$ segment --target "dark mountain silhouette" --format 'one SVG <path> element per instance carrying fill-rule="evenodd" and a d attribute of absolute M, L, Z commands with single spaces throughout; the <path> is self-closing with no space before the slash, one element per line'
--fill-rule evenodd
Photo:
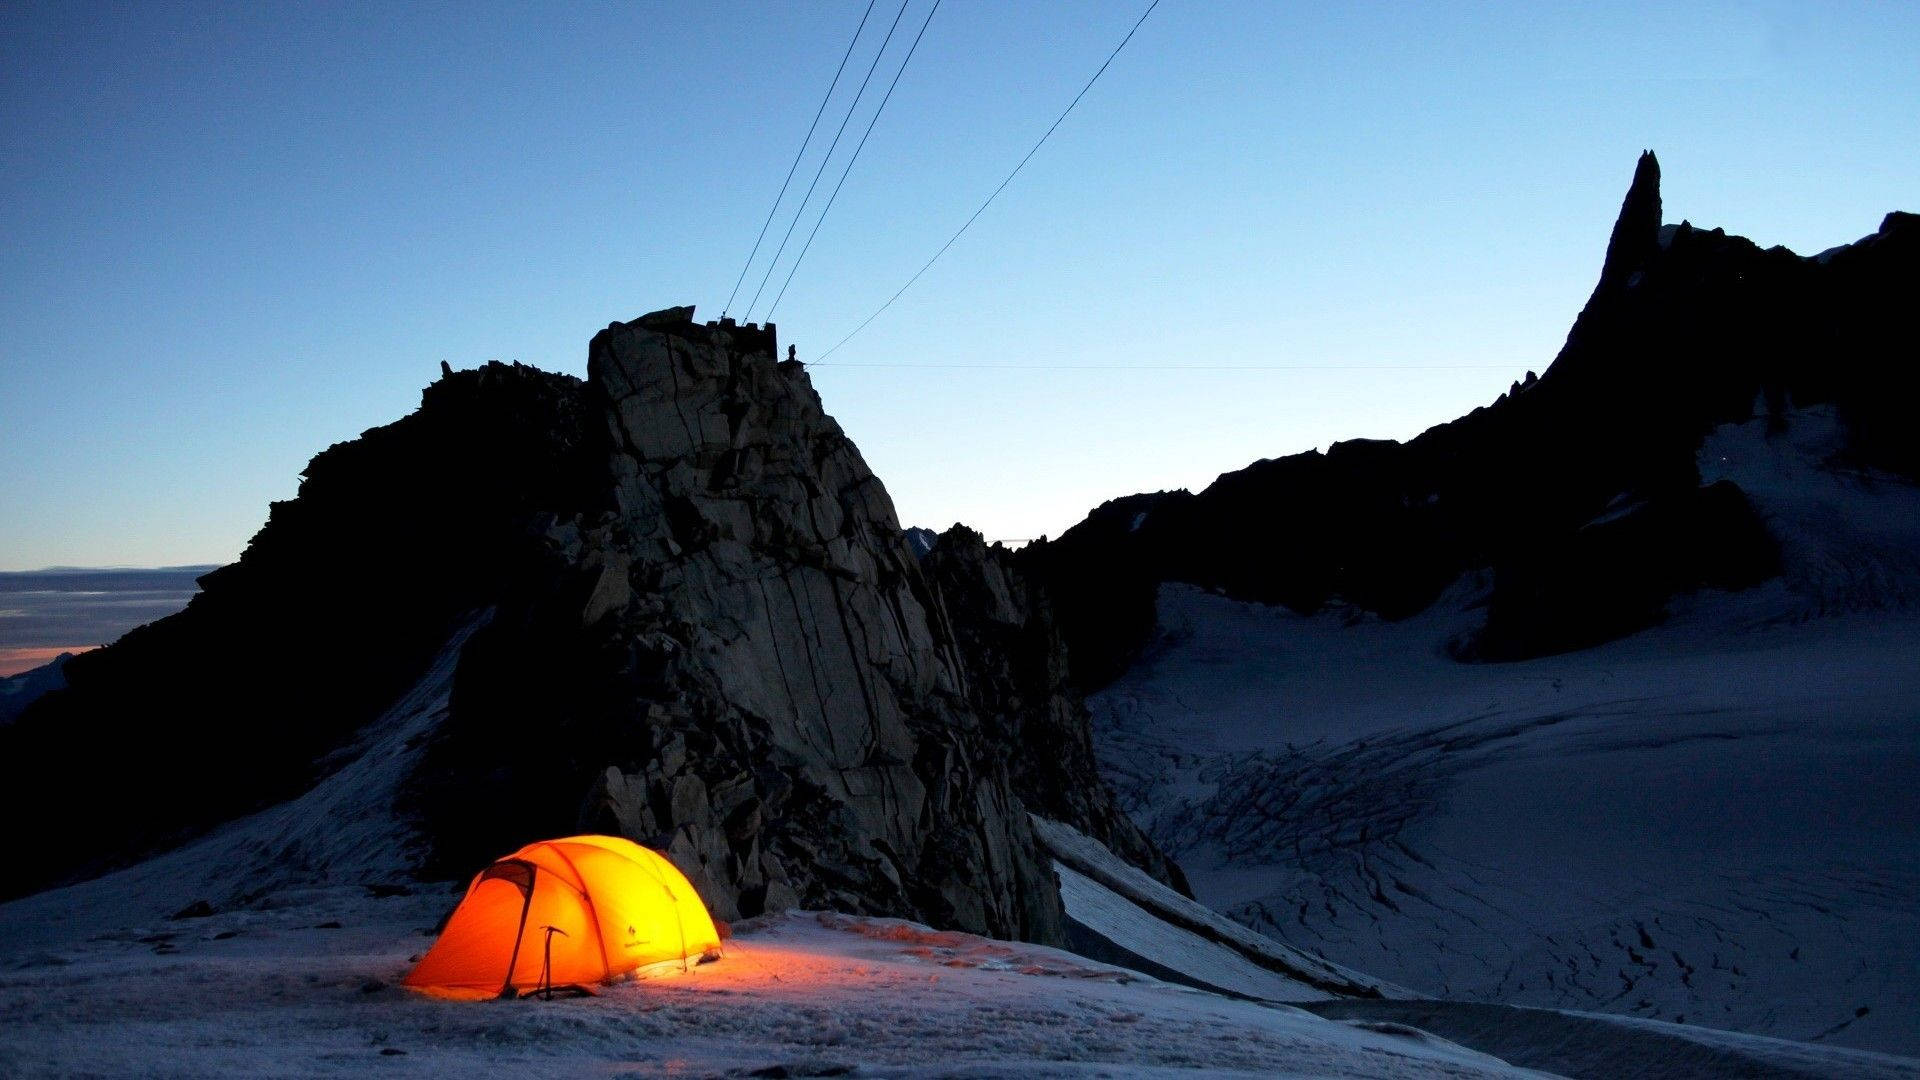
<path fill-rule="evenodd" d="M 1811 258 L 1660 220 L 1657 163 L 1642 157 L 1594 292 L 1554 364 L 1490 405 L 1405 443 L 1359 440 L 1230 472 L 1205 491 L 1138 495 L 1105 504 L 1061 538 L 1011 553 L 964 529 L 904 535 L 885 490 L 820 403 L 801 364 L 779 362 L 772 329 L 693 321 L 690 307 L 660 311 L 595 336 L 586 381 L 514 365 L 444 373 L 412 415 L 320 453 L 238 562 L 207 574 L 188 608 L 67 663 L 65 681 L 0 731 L 0 817 L 17 858 L 6 896 L 105 870 L 298 794 L 362 751 L 355 735 L 409 691 L 450 640 L 464 640 L 442 716 L 412 753 L 395 808 L 415 832 L 421 873 L 454 877 L 531 839 L 585 829 L 619 833 L 669 852 L 723 919 L 794 904 L 893 915 L 997 935 L 1061 941 L 1061 903 L 1028 812 L 1072 825 L 1178 889 L 1181 874 L 1121 812 L 1095 771 L 1080 688 L 1110 680 L 1152 632 L 1156 585 L 1179 580 L 1306 611 L 1339 601 L 1392 618 L 1419 612 L 1465 572 L 1491 571 L 1484 625 L 1456 645 L 1462 658 L 1495 660 L 1577 648 L 1650 625 L 1677 591 L 1748 586 L 1775 572 L 1780 558 L 1762 520 L 1734 483 L 1702 484 L 1693 454 L 1713 425 L 1823 402 L 1839 406 L 1855 461 L 1913 476 L 1920 461 L 1910 408 L 1920 217 L 1892 213 L 1873 237 Z"/>
<path fill-rule="evenodd" d="M 520 578 L 538 549 L 524 524 L 537 509 L 575 513 L 593 503 L 604 460 L 588 444 L 580 381 L 523 368 L 494 365 L 429 387 L 417 413 L 319 453 L 307 466 L 296 499 L 273 504 L 268 520 L 238 561 L 201 577 L 202 589 L 180 613 L 134 629 L 109 646 L 76 656 L 63 669 L 68 686 L 34 702 L 0 740 L 0 803 L 5 803 L 8 838 L 27 854 L 7 880 L 8 896 L 98 871 L 184 839 L 238 814 L 303 793 L 321 773 L 320 758 L 342 747 L 408 687 L 464 614 L 488 605 Z M 72 808 L 48 814 L 41 796 L 52 785 Z"/>
<path fill-rule="evenodd" d="M 1916 335 L 1911 299 L 1920 293 L 1920 216 L 1892 212 L 1874 235 L 1811 258 L 1687 224 L 1661 226 L 1658 163 L 1650 151 L 1640 158 L 1592 295 L 1545 375 L 1528 374 L 1497 401 L 1407 442 L 1355 440 L 1226 473 L 1204 491 L 1143 494 L 1109 501 L 1057 539 L 1023 548 L 1018 561 L 1052 593 L 1079 684 L 1095 688 L 1119 674 L 1152 632 L 1156 584 L 1175 580 L 1309 613 L 1337 600 L 1392 619 L 1422 611 L 1465 571 L 1492 570 L 1484 627 L 1455 646 L 1464 659 L 1516 659 L 1581 648 L 1652 625 L 1678 591 L 1751 586 L 1778 571 L 1774 544 L 1741 491 L 1731 481 L 1702 486 L 1693 456 L 1713 426 L 1824 402 L 1840 407 L 1854 461 L 1913 477 L 1920 468 L 1920 428 L 1913 423 Z"/>
<path fill-rule="evenodd" d="M 63 668 L 77 654 L 62 652 L 47 663 L 10 676 L 0 677 L 0 728 L 10 723 L 33 701 L 65 685 Z"/>
<path fill-rule="evenodd" d="M 1066 662 L 1042 592 L 1020 577 L 1007 552 L 956 529 L 922 562 L 910 549 L 885 490 L 820 403 L 801 364 L 777 362 L 772 328 L 694 323 L 687 307 L 608 327 L 592 340 L 587 381 L 513 365 L 444 373 L 414 414 L 315 456 L 295 500 L 278 504 L 239 562 L 207 574 L 189 607 L 67 664 L 68 688 L 47 694 L 0 734 L 0 818 L 19 858 L 8 894 L 99 871 L 302 792 L 364 750 L 354 735 L 408 691 L 450 639 L 466 632 L 443 716 L 419 745 L 394 809 L 417 830 L 418 867 L 426 874 L 457 878 L 530 840 L 585 830 L 619 833 L 670 853 L 722 919 L 797 905 L 890 915 L 1005 937 L 1064 941 L 1058 887 L 1031 831 L 1030 808 L 1103 838 L 1167 882 L 1185 883 L 1114 803 L 1093 768 L 1086 708 L 1065 682 Z M 72 812 L 35 813 L 47 787 L 74 794 Z"/>

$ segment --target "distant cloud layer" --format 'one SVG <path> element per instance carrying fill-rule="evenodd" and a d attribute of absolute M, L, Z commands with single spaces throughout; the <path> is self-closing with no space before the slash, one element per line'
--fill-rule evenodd
<path fill-rule="evenodd" d="M 112 642 L 130 629 L 182 610 L 197 590 L 196 579 L 211 569 L 210 565 L 151 569 L 125 570 L 56 569 L 25 572 L 0 572 L 0 678 L 50 662 L 60 652 L 78 652 Z"/>

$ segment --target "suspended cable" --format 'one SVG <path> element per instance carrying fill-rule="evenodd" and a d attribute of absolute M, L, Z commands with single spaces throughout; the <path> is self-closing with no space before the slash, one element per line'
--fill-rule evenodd
<path fill-rule="evenodd" d="M 795 158 L 754 244 L 749 256 L 723 309 L 722 316 L 727 314 L 776 214 L 777 210 L 818 125 L 877 0 L 870 0 L 845 53 Z"/>
<path fill-rule="evenodd" d="M 902 0 L 901 5 L 854 98 L 850 104 L 806 193 L 798 207 L 745 313 L 749 320 L 755 306 L 821 178 L 877 67 L 911 0 Z"/>
<path fill-rule="evenodd" d="M 942 0 L 935 0 L 927 16 L 861 138 L 803 247 L 792 264 L 780 291 L 763 317 L 769 321 L 792 280 L 846 180 L 853 166 L 908 65 Z"/>
<path fill-rule="evenodd" d="M 823 359 L 848 342 L 895 302 L 960 238 L 1008 185 L 1073 110 L 1135 34 L 1161 0 L 1152 0 L 1148 7 L 1066 108 L 1008 175 L 967 220 L 916 273 L 877 309 L 837 343 L 820 355 Z"/>

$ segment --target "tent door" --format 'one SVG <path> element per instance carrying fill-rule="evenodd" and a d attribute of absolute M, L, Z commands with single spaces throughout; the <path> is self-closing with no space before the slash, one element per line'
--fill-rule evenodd
<path fill-rule="evenodd" d="M 517 996 L 512 984 L 512 978 L 525 929 L 538 868 L 535 864 L 525 860 L 507 859 L 495 863 L 482 873 L 479 880 L 501 879 L 517 887 L 523 894 L 523 903 L 518 926 L 499 998 L 512 999 Z"/>

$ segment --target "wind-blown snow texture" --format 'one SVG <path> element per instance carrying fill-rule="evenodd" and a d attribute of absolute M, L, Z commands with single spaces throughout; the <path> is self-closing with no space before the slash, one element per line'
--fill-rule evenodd
<path fill-rule="evenodd" d="M 639 1076 L 1142 1076 L 1514 1077 L 1535 1075 L 1408 1028 L 1378 1031 L 1297 1011 L 1197 992 L 1045 947 L 995 941 L 891 920 L 797 913 L 744 923 L 719 962 L 681 974 L 617 985 L 588 1000 L 452 1003 L 410 994 L 394 985 L 428 945 L 432 928 L 457 897 L 440 886 L 413 891 L 396 880 L 408 865 L 409 827 L 393 814 L 395 790 L 419 751 L 419 735 L 445 712 L 452 669 L 473 625 L 453 637 L 412 691 L 362 735 L 354 759 L 305 797 L 250 817 L 147 863 L 0 907 L 0 1076 L 360 1076 L 370 1072 L 462 1076 L 529 1069 L 540 1075 L 616 1072 Z"/>
<path fill-rule="evenodd" d="M 0 1053 L 0 1070 L 21 1075 L 82 1074 L 172 1076 L 496 1075 L 511 1069 L 533 1075 L 971 1077 L 1173 1076 L 1513 1078 L 1538 1075 L 1410 1029 L 1374 1031 L 1287 1008 L 1237 1001 L 1160 982 L 1044 947 L 1002 942 L 895 921 L 800 913 L 754 919 L 725 948 L 722 960 L 679 973 L 611 986 L 594 998 L 493 1003 L 445 1002 L 394 987 L 445 895 L 375 901 L 336 892 L 313 896 L 297 907 L 127 928 L 42 956 L 38 967 L 11 967 L 0 983 L 0 1010 L 10 1035 Z"/>
<path fill-rule="evenodd" d="M 1534 1075 L 1423 1034 L 1373 1032 L 1299 1012 L 1196 992 L 1044 947 L 1007 943 L 905 923 L 822 914 L 776 917 L 743 926 L 721 961 L 682 977 L 622 984 L 591 1000 L 485 1004 L 432 1001 L 394 986 L 429 943 L 433 927 L 457 898 L 443 888 L 405 885 L 418 837 L 394 806 L 428 731 L 445 716 L 455 664 L 483 614 L 453 635 L 410 691 L 359 737 L 330 776 L 305 796 L 230 824 L 187 846 L 107 876 L 0 906 L 0 1076 L 341 1076 L 383 1069 L 415 1075 L 471 1075 L 511 1068 L 570 1074 L 616 1069 L 630 1075 L 698 1076 L 784 1067 L 761 1075 L 1162 1076 L 1196 1070 L 1241 1076 L 1504 1077 Z"/>
<path fill-rule="evenodd" d="M 1786 576 L 1757 590 L 1680 599 L 1665 626 L 1595 649 L 1516 664 L 1462 664 L 1446 657 L 1444 643 L 1473 624 L 1471 580 L 1420 616 L 1396 623 L 1235 603 L 1188 586 L 1162 587 L 1159 640 L 1127 675 L 1091 700 L 1102 759 L 1123 802 L 1186 870 L 1200 900 L 1293 945 L 1435 996 L 1613 1012 L 1905 1054 L 1920 1047 L 1920 614 L 1911 609 L 1920 549 L 1920 494 L 1909 483 L 1829 465 L 1838 432 L 1832 412 L 1812 409 L 1769 438 L 1763 421 L 1720 428 L 1699 453 L 1703 479 L 1735 478 L 1759 506 L 1785 553 Z"/>
<path fill-rule="evenodd" d="M 1173 970 L 1192 984 L 1267 1000 L 1291 1002 L 1324 1000 L 1333 997 L 1406 998 L 1418 995 L 1368 975 L 1341 967 L 1256 933 L 1178 893 L 1072 827 L 1035 817 L 1032 823 L 1041 845 L 1053 857 L 1069 918 L 1136 957 Z"/>
<path fill-rule="evenodd" d="M 338 889 L 346 893 L 407 891 L 422 841 L 414 827 L 395 811 L 400 788 L 419 758 L 426 735 L 446 716 L 454 671 L 467 640 L 492 617 L 490 612 L 476 615 L 451 636 L 413 686 L 336 758 L 332 773 L 304 796 L 227 825 L 188 845 L 91 882 L 35 894 L 0 907 L 0 937 L 9 949 L 27 953 L 49 950 L 96 933 L 117 931 L 129 922 L 148 924 L 198 905 L 221 911 L 283 905 L 313 889 Z"/>
<path fill-rule="evenodd" d="M 1319 1077 L 1511 1077 L 1536 1075 L 1410 1026 L 1419 1023 L 1574 1076 L 1618 1075 L 1617 1067 L 1679 1062 L 1694 1070 L 1662 1075 L 1920 1077 L 1920 1062 L 1659 1025 L 1640 1027 L 1543 1011 L 1478 1012 L 1446 1002 L 1341 1002 L 1247 959 L 1246 943 L 1230 949 L 1163 920 L 1203 921 L 1187 900 L 1071 829 L 1040 822 L 1048 847 L 1089 873 L 1059 864 L 1069 915 L 1177 970 L 1245 997 L 1306 1001 L 1330 1016 L 1192 990 L 1053 949 L 935 931 L 906 922 L 798 912 L 740 925 L 721 961 L 680 974 L 617 985 L 590 999 L 457 1004 L 412 995 L 394 984 L 425 949 L 454 892 L 402 883 L 415 839 L 394 798 L 421 751 L 421 735 L 444 716 L 453 668 L 484 614 L 452 636 L 410 691 L 357 739 L 345 762 L 311 792 L 137 866 L 0 907 L 0 1076 L 203 1076 L 476 1075 L 515 1069 L 545 1074 L 1022 1077 L 1314 1076 Z M 1320 980 L 1344 973 L 1275 945 L 1268 948 Z"/>
<path fill-rule="evenodd" d="M 570 1074 L 614 1069 L 633 1075 L 702 1076 L 785 1068 L 761 1075 L 1162 1076 L 1198 1070 L 1225 1076 L 1510 1077 L 1532 1074 L 1421 1033 L 1371 1031 L 1304 1013 L 1201 993 L 1054 950 L 932 930 L 909 923 L 822 914 L 770 918 L 743 926 L 721 961 L 681 977 L 622 984 L 591 1000 L 487 1004 L 436 1002 L 395 987 L 457 897 L 443 888 L 404 885 L 419 840 L 395 803 L 431 729 L 445 717 L 455 665 L 485 613 L 454 633 L 408 693 L 357 738 L 325 780 L 305 796 L 230 824 L 187 846 L 96 880 L 27 897 L 0 907 L 0 1075 L 355 1076 L 371 1070 L 465 1076 L 511 1068 Z"/>
<path fill-rule="evenodd" d="M 1316 1013 L 1360 1023 L 1411 1026 L 1538 1069 L 1574 1076 L 1644 1080 L 1700 1080 L 1711 1077 L 1737 1077 L 1743 1080 L 1809 1080 L 1820 1076 L 1856 1080 L 1909 1080 L 1920 1075 L 1920 1061 L 1866 1051 L 1850 1050 L 1621 1015 L 1445 1001 L 1335 1001 L 1307 1006 Z"/>

